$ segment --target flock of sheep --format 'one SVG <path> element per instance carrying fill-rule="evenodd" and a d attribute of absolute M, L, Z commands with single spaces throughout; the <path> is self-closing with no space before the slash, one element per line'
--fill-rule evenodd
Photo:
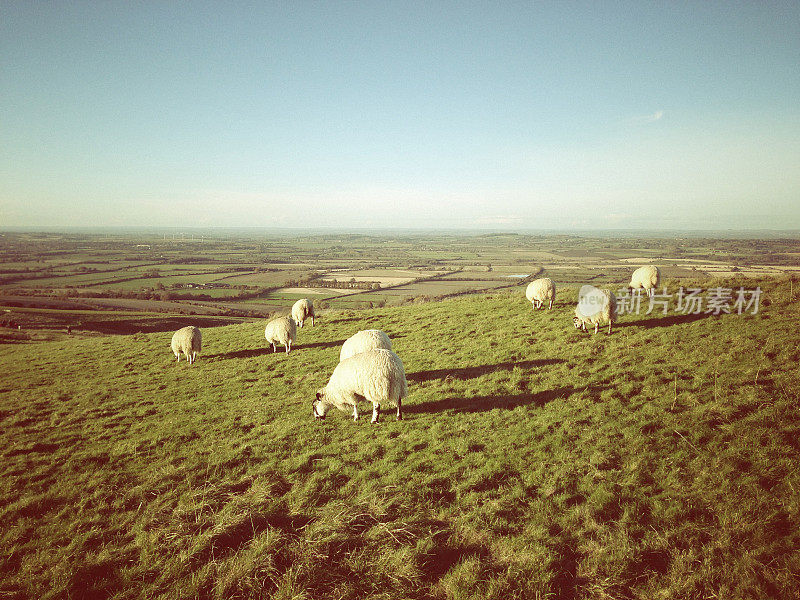
<path fill-rule="evenodd" d="M 312 412 L 315 419 L 324 419 L 332 406 L 347 412 L 352 411 L 354 421 L 358 419 L 357 401 L 364 400 L 371 402 L 373 406 L 372 423 L 378 423 L 381 405 L 394 405 L 397 409 L 397 419 L 402 420 L 402 400 L 408 396 L 408 390 L 404 366 L 401 359 L 393 352 L 390 338 L 383 331 L 371 329 L 357 332 L 343 343 L 340 352 L 340 362 L 335 368 L 326 386 L 318 390 L 312 404 Z M 313 327 L 315 318 L 313 303 L 306 298 L 295 302 L 290 316 L 278 317 L 268 322 L 265 329 L 265 337 L 275 353 L 278 345 L 284 345 L 287 355 L 297 334 L 297 327 L 301 328 L 309 318 Z M 592 289 L 596 292 L 597 303 L 578 302 L 573 319 L 574 327 L 586 330 L 587 323 L 595 326 L 596 334 L 600 324 L 607 322 L 609 335 L 616 316 L 617 300 L 612 291 Z M 202 337 L 199 327 L 187 326 L 175 332 L 170 345 L 178 363 L 182 352 L 191 365 L 201 351 Z M 552 308 L 556 293 L 555 283 L 550 278 L 540 278 L 530 283 L 526 290 L 526 296 L 536 310 L 548 302 L 548 308 Z M 660 270 L 654 266 L 645 266 L 635 270 L 628 286 L 631 290 L 642 289 L 652 295 L 660 280 Z"/>
<path fill-rule="evenodd" d="M 340 351 L 340 362 L 334 370 L 327 385 L 317 391 L 315 399 L 312 403 L 312 411 L 315 419 L 324 419 L 330 408 L 335 407 L 344 411 L 352 411 L 354 421 L 358 419 L 357 401 L 362 400 L 370 401 L 373 406 L 372 423 L 378 423 L 381 404 L 397 406 L 397 419 L 402 420 L 402 401 L 408 394 L 408 390 L 404 366 L 401 359 L 392 351 L 391 340 L 384 332 L 377 330 L 364 330 L 356 333 L 344 342 Z M 265 337 L 275 353 L 278 345 L 284 345 L 287 355 L 296 336 L 298 327 L 302 328 L 309 318 L 313 327 L 315 319 L 313 304 L 308 298 L 295 302 L 290 316 L 277 317 L 268 322 L 265 328 Z M 194 326 L 187 326 L 174 333 L 170 345 L 178 363 L 182 353 L 191 365 L 202 349 L 202 335 L 200 329 Z"/>
<path fill-rule="evenodd" d="M 612 291 L 591 288 L 595 302 L 579 302 L 573 317 L 573 323 L 575 327 L 586 331 L 587 324 L 595 326 L 594 334 L 598 332 L 599 324 L 608 323 L 608 333 L 611 334 L 613 322 L 616 318 L 617 308 L 617 299 Z M 530 283 L 526 290 L 526 297 L 532 303 L 534 310 L 540 308 L 545 301 L 549 302 L 548 308 L 552 308 L 556 293 L 555 283 L 550 278 L 541 278 Z M 632 294 L 635 289 L 643 289 L 649 296 L 653 294 L 660 281 L 660 272 L 657 266 L 649 265 L 636 269 L 633 273 L 628 287 Z"/>

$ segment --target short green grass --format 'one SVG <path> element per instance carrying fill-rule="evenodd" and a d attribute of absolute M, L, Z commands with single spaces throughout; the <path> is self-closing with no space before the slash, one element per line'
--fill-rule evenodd
<path fill-rule="evenodd" d="M 0 345 L 0 598 L 264 598 L 307 599 L 524 598 L 795 598 L 800 585 L 800 411 L 798 407 L 798 305 L 787 282 L 762 282 L 762 310 L 756 315 L 628 315 L 609 336 L 580 333 L 570 324 L 576 290 L 563 291 L 552 311 L 533 311 L 520 291 L 365 311 L 331 312 L 301 331 L 292 353 L 266 351 L 262 321 L 204 329 L 204 351 L 195 365 L 173 362 L 169 332 Z M 406 365 L 410 389 L 403 422 L 387 411 L 378 426 L 337 412 L 323 422 L 313 422 L 309 402 L 337 364 L 339 347 L 350 334 L 364 328 L 383 328 Z"/>

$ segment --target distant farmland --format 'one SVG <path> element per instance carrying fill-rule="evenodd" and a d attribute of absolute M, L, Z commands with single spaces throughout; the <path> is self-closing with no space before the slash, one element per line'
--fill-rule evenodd
<path fill-rule="evenodd" d="M 69 310 L 97 310 L 101 319 L 103 311 L 128 310 L 167 314 L 203 314 L 261 318 L 285 310 L 298 298 L 310 295 L 320 309 L 358 309 L 451 297 L 456 295 L 519 287 L 519 294 L 532 276 L 549 276 L 561 285 L 588 283 L 621 287 L 637 264 L 658 264 L 666 281 L 728 276 L 776 277 L 800 274 L 800 242 L 794 239 L 612 238 L 605 236 L 492 234 L 488 235 L 417 234 L 395 235 L 360 235 L 354 234 L 217 236 L 209 234 L 178 237 L 141 234 L 104 234 L 92 235 L 9 233 L 0 234 L 0 304 L 11 310 L 15 308 L 57 308 L 64 311 L 64 322 L 78 322 L 69 316 Z"/>

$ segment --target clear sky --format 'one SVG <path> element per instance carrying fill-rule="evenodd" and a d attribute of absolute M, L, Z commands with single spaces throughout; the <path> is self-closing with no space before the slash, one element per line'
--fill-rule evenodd
<path fill-rule="evenodd" d="M 356 1 L 278 2 L 40 2 L 0 0 L 0 226 L 227 226 L 374 228 L 800 228 L 800 1 L 789 2 L 431 2 Z"/>

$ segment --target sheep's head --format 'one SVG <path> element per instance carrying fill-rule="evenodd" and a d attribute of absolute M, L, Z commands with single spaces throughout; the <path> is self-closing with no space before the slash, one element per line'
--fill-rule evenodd
<path fill-rule="evenodd" d="M 312 412 L 315 419 L 324 420 L 327 413 L 331 405 L 325 401 L 325 391 L 323 387 L 316 392 L 316 399 L 312 403 Z"/>
<path fill-rule="evenodd" d="M 582 325 L 582 320 L 577 316 L 573 316 L 573 322 L 574 326 L 576 329 L 580 329 Z"/>

